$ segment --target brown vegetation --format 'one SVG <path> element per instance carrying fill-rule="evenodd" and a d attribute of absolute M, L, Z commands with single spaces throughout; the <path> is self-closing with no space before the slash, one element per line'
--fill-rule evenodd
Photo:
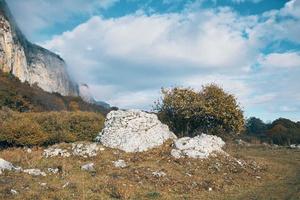
<path fill-rule="evenodd" d="M 35 85 L 31 86 L 27 83 L 22 83 L 15 77 L 11 74 L 5 73 L 0 70 L 0 107 L 8 107 L 16 111 L 22 112 L 35 111 L 33 112 L 50 111 L 75 111 L 79 110 L 84 111 L 100 112 L 106 114 L 109 110 L 99 105 L 90 104 L 85 102 L 79 97 L 72 97 L 62 96 L 56 93 L 49 93 L 44 91 Z"/>
<path fill-rule="evenodd" d="M 8 146 L 13 145 L 22 146 L 45 145 L 63 142 L 72 142 L 81 140 L 92 141 L 101 130 L 104 124 L 104 118 L 102 114 L 90 112 L 45 112 L 35 113 L 31 112 L 27 113 L 21 113 L 8 110 L 0 110 L 0 142 Z"/>
<path fill-rule="evenodd" d="M 47 158 L 42 158 L 43 148 L 34 149 L 31 153 L 27 153 L 25 149 L 16 148 L 0 151 L 0 157 L 24 168 L 38 168 L 46 172 L 49 167 L 61 169 L 60 173 L 43 177 L 34 177 L 23 173 L 7 172 L 1 175 L 0 188 L 0 199 L 99 199 L 103 200 L 116 199 L 130 199 L 134 200 L 153 199 L 179 200 L 222 199 L 295 199 L 299 198 L 300 162 L 300 151 L 281 148 L 274 149 L 261 146 L 247 147 L 228 145 L 226 151 L 236 158 L 247 161 L 242 165 L 229 157 L 213 157 L 207 160 L 187 159 L 176 160 L 170 156 L 171 145 L 167 142 L 164 146 L 144 153 L 129 154 L 113 149 L 107 149 L 98 153 L 96 157 L 91 158 L 75 157 L 63 158 L 59 157 Z M 80 166 L 93 161 L 96 170 L 88 172 L 80 170 Z M 123 169 L 114 167 L 112 162 L 122 158 L 129 165 Z M 151 174 L 155 171 L 162 171 L 167 174 L 163 177 L 156 177 Z M 13 189 L 19 193 L 14 195 L 9 191 Z M 61 148 L 68 148 L 68 144 L 62 144 Z"/>
<path fill-rule="evenodd" d="M 180 136 L 192 136 L 202 132 L 213 134 L 218 134 L 231 133 L 236 134 L 241 132 L 244 127 L 244 119 L 243 112 L 237 102 L 235 97 L 231 94 L 226 93 L 223 89 L 216 85 L 212 84 L 203 87 L 202 91 L 198 92 L 190 88 L 175 88 L 168 90 L 163 89 L 162 92 L 163 96 L 162 101 L 156 103 L 155 108 L 161 120 L 169 126 L 173 132 Z"/>

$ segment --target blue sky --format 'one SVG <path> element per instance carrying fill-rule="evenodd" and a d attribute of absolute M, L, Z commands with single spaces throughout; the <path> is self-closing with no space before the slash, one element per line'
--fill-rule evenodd
<path fill-rule="evenodd" d="M 8 3 L 19 25 L 29 39 L 59 54 L 67 61 L 69 70 L 76 81 L 89 84 L 94 95 L 98 99 L 123 108 L 133 108 L 150 109 L 152 104 L 160 95 L 160 87 L 183 86 L 190 86 L 201 90 L 201 85 L 213 82 L 219 84 L 227 91 L 235 94 L 245 111 L 245 116 L 256 116 L 268 121 L 280 117 L 284 117 L 300 121 L 300 0 L 156 0 L 25 0 L 9 0 Z"/>

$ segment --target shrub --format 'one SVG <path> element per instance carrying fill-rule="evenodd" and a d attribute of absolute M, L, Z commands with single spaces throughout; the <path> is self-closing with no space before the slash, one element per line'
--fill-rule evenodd
<path fill-rule="evenodd" d="M 202 91 L 198 92 L 190 88 L 175 88 L 168 90 L 163 89 L 162 92 L 163 95 L 162 100 L 155 103 L 155 109 L 158 113 L 159 117 L 164 123 L 168 124 L 172 131 L 181 136 L 192 136 L 202 132 L 213 134 L 234 133 L 240 133 L 244 127 L 244 120 L 243 113 L 234 96 L 225 92 L 224 90 L 216 85 L 212 84 L 203 87 Z"/>
<path fill-rule="evenodd" d="M 63 142 L 70 142 L 86 140 L 88 141 L 92 141 L 103 127 L 104 123 L 104 118 L 102 114 L 89 112 L 53 112 L 31 113 L 21 113 L 9 111 L 2 111 L 0 113 L 0 119 L 4 119 L 0 123 L 0 142 L 12 145 L 30 146 L 35 145 L 46 145 Z"/>
<path fill-rule="evenodd" d="M 40 126 L 35 122 L 31 119 L 24 117 L 16 117 L 4 122 L 1 128 L 0 141 L 11 145 L 24 146 L 42 145 L 48 138 L 46 134 L 42 131 Z"/>

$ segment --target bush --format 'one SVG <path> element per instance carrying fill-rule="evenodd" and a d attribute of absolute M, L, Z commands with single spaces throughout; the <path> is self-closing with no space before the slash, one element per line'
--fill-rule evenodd
<path fill-rule="evenodd" d="M 169 125 L 169 126 L 173 132 L 180 136 L 193 136 L 201 132 L 212 134 L 235 133 L 240 133 L 244 127 L 244 120 L 243 113 L 234 96 L 226 93 L 223 89 L 213 84 L 202 87 L 202 91 L 198 92 L 190 88 L 175 88 L 168 90 L 162 89 L 163 96 L 161 101 L 156 102 L 154 109 L 156 110 L 161 121 Z"/>
<path fill-rule="evenodd" d="M 1 128 L 0 141 L 5 143 L 7 144 L 19 146 L 26 146 L 41 145 L 48 139 L 47 134 L 46 134 L 42 131 L 40 126 L 35 122 L 32 119 L 20 117 L 16 117 L 16 118 L 8 120 L 3 123 Z"/>
<path fill-rule="evenodd" d="M 26 113 L 21 113 L 9 111 L 0 111 L 0 119 L 4 119 L 0 123 L 0 142 L 10 145 L 24 146 L 41 145 L 46 145 L 63 142 L 70 142 L 86 140 L 87 141 L 92 141 L 102 129 L 104 124 L 104 118 L 102 114 L 89 112 L 60 112 Z"/>

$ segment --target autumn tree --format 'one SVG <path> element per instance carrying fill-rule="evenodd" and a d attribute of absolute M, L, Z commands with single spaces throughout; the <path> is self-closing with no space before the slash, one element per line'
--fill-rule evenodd
<path fill-rule="evenodd" d="M 211 84 L 203 87 L 202 91 L 198 92 L 190 88 L 182 88 L 162 89 L 162 100 L 155 103 L 155 109 L 158 113 L 159 117 L 164 123 L 168 124 L 172 131 L 173 131 L 180 136 L 192 136 L 202 132 L 213 134 L 225 133 L 239 133 L 243 130 L 244 124 L 244 120 L 243 113 L 237 102 L 235 97 L 231 94 L 226 93 L 223 89 L 216 85 Z"/>

